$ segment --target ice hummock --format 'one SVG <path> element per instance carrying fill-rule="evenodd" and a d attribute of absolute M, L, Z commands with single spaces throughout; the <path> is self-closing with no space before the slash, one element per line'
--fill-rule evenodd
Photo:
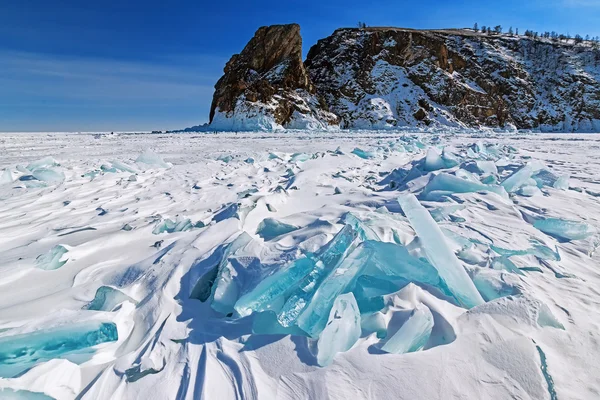
<path fill-rule="evenodd" d="M 546 234 L 567 240 L 579 240 L 584 239 L 597 233 L 597 229 L 592 226 L 582 222 L 577 222 L 559 218 L 548 218 L 544 219 L 541 219 L 534 222 L 533 226 Z"/>
<path fill-rule="evenodd" d="M 172 164 L 165 162 L 160 155 L 149 149 L 148 149 L 138 156 L 136 160 L 135 159 L 136 164 L 143 166 L 147 168 L 160 168 L 167 169 L 172 167 Z"/>
<path fill-rule="evenodd" d="M 153 234 L 157 235 L 163 233 L 167 233 L 182 232 L 193 229 L 193 225 L 190 219 L 184 218 L 178 216 L 174 221 L 168 218 L 161 221 L 157 223 L 152 232 Z"/>
<path fill-rule="evenodd" d="M 385 342 L 381 348 L 384 352 L 399 354 L 414 352 L 421 350 L 427 343 L 431 334 L 434 324 L 433 316 L 429 308 L 424 305 L 420 305 L 412 311 L 409 317 L 398 330 L 388 339 Z"/>
<path fill-rule="evenodd" d="M 488 185 L 478 182 L 476 182 L 445 173 L 440 173 L 431 179 L 425 187 L 421 195 L 422 195 L 424 199 L 436 201 L 446 196 L 456 193 L 470 193 L 483 191 L 492 192 L 506 198 L 507 194 L 505 190 L 502 187 L 494 185 Z"/>
<path fill-rule="evenodd" d="M 447 244 L 444 235 L 434 220 L 429 213 L 419 202 L 414 195 L 410 194 L 399 196 L 398 200 L 402 209 L 409 220 L 419 239 L 422 247 L 428 259 L 438 272 L 460 304 L 466 307 L 470 308 L 483 303 L 484 301 L 471 280 L 454 253 Z"/>
<path fill-rule="evenodd" d="M 258 235 L 266 241 L 271 240 L 277 237 L 291 232 L 299 228 L 296 226 L 284 223 L 273 218 L 265 218 L 259 225 L 257 229 L 256 234 Z"/>
<path fill-rule="evenodd" d="M 340 352 L 344 352 L 350 349 L 356 342 L 359 338 L 361 333 L 361 318 L 357 303 L 354 297 L 350 292 L 337 297 L 330 312 L 327 324 L 320 336 L 318 340 L 318 345 L 317 361 L 320 366 L 326 366 L 332 363 L 335 355 Z"/>
<path fill-rule="evenodd" d="M 117 326 L 111 322 L 93 322 L 76 324 L 10 336 L 0 336 L 0 377 L 12 377 L 40 362 L 56 358 L 69 358 L 84 351 L 88 353 L 93 352 L 90 348 L 99 344 L 118 340 Z"/>
<path fill-rule="evenodd" d="M 61 245 L 56 245 L 46 253 L 38 256 L 36 260 L 35 266 L 40 269 L 45 270 L 55 270 L 63 266 L 68 260 L 67 258 L 63 260 L 63 256 L 68 252 L 67 248 Z"/>

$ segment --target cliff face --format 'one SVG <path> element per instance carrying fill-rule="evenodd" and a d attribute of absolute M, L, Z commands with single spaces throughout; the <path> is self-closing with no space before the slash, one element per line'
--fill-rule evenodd
<path fill-rule="evenodd" d="M 587 45 L 560 44 L 549 41 L 507 36 L 490 36 L 465 30 L 422 31 L 394 28 L 339 29 L 310 48 L 306 62 L 301 62 L 301 41 L 297 24 L 284 27 L 261 28 L 239 56 L 234 56 L 225 69 L 225 76 L 217 83 L 211 118 L 216 107 L 226 115 L 253 118 L 246 109 L 256 110 L 256 104 L 265 104 L 272 113 L 276 125 L 284 127 L 314 127 L 318 129 L 340 122 L 341 128 L 390 129 L 405 126 L 490 127 L 528 129 L 539 129 L 543 131 L 600 131 L 600 51 Z M 273 74 L 274 70 L 283 70 L 283 74 Z M 311 124 L 295 122 L 308 120 Z"/>
<path fill-rule="evenodd" d="M 302 43 L 299 24 L 261 27 L 240 54 L 234 55 L 225 66 L 223 77 L 217 82 L 210 113 L 210 125 L 218 129 L 274 129 L 286 127 L 321 129 L 331 124 L 337 124 L 337 117 L 325 111 L 326 107 L 324 103 L 320 104 L 315 94 L 315 88 L 310 79 L 302 60 Z"/>

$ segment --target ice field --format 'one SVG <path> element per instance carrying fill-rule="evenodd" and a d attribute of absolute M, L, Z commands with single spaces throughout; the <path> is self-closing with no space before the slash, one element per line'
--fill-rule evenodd
<path fill-rule="evenodd" d="M 358 131 L 349 133 L 129 134 L 0 134 L 0 398 L 14 399 L 527 399 L 600 399 L 600 199 L 600 135 L 375 133 Z"/>

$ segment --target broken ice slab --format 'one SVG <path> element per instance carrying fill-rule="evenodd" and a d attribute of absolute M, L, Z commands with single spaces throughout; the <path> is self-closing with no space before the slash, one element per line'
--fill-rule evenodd
<path fill-rule="evenodd" d="M 377 275 L 379 276 L 362 275 L 357 279 L 353 293 L 362 314 L 371 313 L 382 310 L 385 306 L 386 302 L 383 296 L 396 292 L 404 287 L 410 282 L 399 278 Z"/>
<path fill-rule="evenodd" d="M 314 257 L 315 261 L 315 268 L 303 279 L 299 282 L 299 286 L 286 301 L 284 305 L 278 314 L 278 320 L 281 325 L 285 327 L 293 325 L 297 319 L 310 302 L 316 290 L 324 279 L 332 272 L 336 271 L 341 260 L 355 248 L 361 240 L 359 232 L 350 225 L 345 225 L 330 242 L 317 252 Z"/>
<path fill-rule="evenodd" d="M 89 353 L 94 352 L 90 348 L 99 344 L 118 340 L 117 326 L 113 323 L 93 321 L 85 323 L 72 324 L 51 329 L 37 331 L 11 336 L 0 337 L 0 377 L 13 377 L 40 362 L 56 358 L 68 358 L 84 352 Z"/>
<path fill-rule="evenodd" d="M 237 301 L 234 307 L 238 314 L 242 316 L 247 316 L 254 312 L 259 312 L 273 309 L 279 302 L 283 302 L 284 296 L 297 286 L 298 282 L 308 275 L 315 267 L 315 262 L 309 258 L 302 258 L 292 262 L 287 266 L 281 269 L 259 282 L 254 289 L 243 295 Z"/>
<path fill-rule="evenodd" d="M 361 316 L 355 298 L 350 292 L 337 297 L 331 310 L 326 327 L 321 334 L 318 340 L 317 347 L 318 351 L 317 356 L 317 361 L 320 366 L 326 366 L 332 363 L 335 355 L 340 352 L 344 352 L 350 349 L 356 342 L 359 338 L 361 333 Z"/>
<path fill-rule="evenodd" d="M 426 209 L 421 205 L 414 195 L 410 194 L 406 194 L 399 197 L 398 201 L 420 241 L 420 244 L 430 262 L 437 270 L 440 276 L 445 282 L 448 288 L 461 305 L 470 308 L 484 302 L 481 296 L 458 259 L 447 243 L 443 233 Z"/>
<path fill-rule="evenodd" d="M 502 187 L 498 186 L 487 185 L 480 183 L 466 180 L 456 176 L 445 173 L 440 173 L 432 178 L 425 187 L 422 194 L 426 200 L 439 200 L 442 194 L 449 195 L 455 193 L 468 193 L 486 191 L 495 193 L 503 197 L 507 197 L 507 193 Z"/>
<path fill-rule="evenodd" d="M 371 159 L 376 157 L 376 154 L 373 152 L 363 150 L 359 148 L 355 148 L 351 153 L 354 154 L 363 159 Z"/>
<path fill-rule="evenodd" d="M 454 205 L 438 207 L 428 210 L 436 222 L 441 222 L 450 219 L 450 216 L 456 212 L 465 209 L 467 205 L 461 204 Z"/>
<path fill-rule="evenodd" d="M 63 256 L 68 252 L 67 248 L 61 245 L 56 245 L 45 254 L 39 255 L 36 259 L 35 267 L 44 270 L 55 270 L 63 266 L 69 259 L 62 260 Z"/>
<path fill-rule="evenodd" d="M 517 191 L 520 188 L 525 185 L 534 174 L 545 168 L 541 162 L 531 162 L 516 171 L 512 174 L 502 181 L 501 186 L 505 188 L 508 193 L 512 193 Z"/>
<path fill-rule="evenodd" d="M 224 208 L 216 214 L 213 218 L 214 222 L 219 222 L 229 218 L 239 218 L 238 214 L 239 206 L 237 203 L 231 203 Z"/>
<path fill-rule="evenodd" d="M 227 163 L 231 162 L 233 160 L 233 156 L 228 154 L 226 155 L 221 155 L 217 157 L 217 160 L 222 162 Z"/>
<path fill-rule="evenodd" d="M 446 169 L 447 168 L 452 168 L 460 164 L 460 160 L 458 156 L 454 154 L 445 148 L 444 149 L 441 157 L 444 163 Z"/>
<path fill-rule="evenodd" d="M 569 188 L 569 176 L 562 176 L 558 178 L 553 185 L 554 188 L 561 190 L 568 190 Z"/>
<path fill-rule="evenodd" d="M 10 170 L 11 169 L 6 168 L 0 177 L 0 185 L 8 184 L 12 183 L 15 179 L 15 178 Z"/>
<path fill-rule="evenodd" d="M 427 344 L 434 325 L 434 319 L 429 308 L 423 305 L 419 305 L 414 309 L 409 317 L 404 323 L 385 343 L 380 349 L 386 352 L 397 354 L 401 354 L 419 351 Z"/>
<path fill-rule="evenodd" d="M 34 171 L 41 168 L 51 168 L 59 165 L 57 161 L 53 158 L 49 156 L 35 161 L 28 164 L 26 168 L 30 171 Z"/>
<path fill-rule="evenodd" d="M 300 229 L 296 226 L 284 223 L 273 218 L 265 218 L 259 225 L 257 229 L 256 234 L 262 238 L 266 241 L 272 240 L 277 237 L 291 232 L 295 230 Z"/>
<path fill-rule="evenodd" d="M 363 224 L 364 223 L 349 211 L 342 216 L 341 221 L 345 224 L 351 225 L 359 234 L 363 240 L 380 240 L 379 235 L 370 227 Z"/>
<path fill-rule="evenodd" d="M 59 183 L 64 181 L 65 177 L 64 173 L 55 169 L 49 168 L 39 168 L 31 172 L 33 177 L 37 180 L 52 183 Z"/>
<path fill-rule="evenodd" d="M 116 160 L 112 160 L 114 161 L 111 161 L 112 167 L 119 171 L 132 173 L 136 173 L 136 170 L 132 167 L 127 164 Z"/>
<path fill-rule="evenodd" d="M 577 240 L 584 239 L 596 233 L 597 231 L 594 227 L 586 223 L 567 220 L 559 218 L 548 218 L 537 220 L 532 224 L 535 228 L 551 236 L 566 240 Z"/>
<path fill-rule="evenodd" d="M 285 335 L 306 336 L 306 333 L 296 326 L 284 327 L 279 324 L 275 312 L 271 311 L 267 311 L 254 314 L 254 317 L 252 327 L 252 333 L 257 334 L 280 335 Z"/>
<path fill-rule="evenodd" d="M 489 161 L 479 160 L 476 163 L 477 167 L 482 173 L 487 174 L 497 174 L 498 172 L 496 165 L 493 161 Z"/>
<path fill-rule="evenodd" d="M 384 315 L 380 312 L 376 312 L 368 314 L 361 314 L 361 327 L 362 333 L 368 335 L 374 333 L 376 333 L 377 338 L 382 339 L 386 337 L 387 333 L 387 324 Z"/>
<path fill-rule="evenodd" d="M 517 256 L 532 255 L 539 258 L 543 260 L 548 260 L 559 261 L 561 260 L 559 252 L 557 247 L 553 250 L 546 246 L 539 243 L 532 243 L 532 247 L 524 250 L 514 250 L 506 249 L 493 245 L 490 246 L 492 250 L 499 254 L 499 255 L 509 257 L 513 256 Z"/>
<path fill-rule="evenodd" d="M 518 194 L 525 197 L 532 197 L 536 195 L 541 195 L 542 193 L 538 187 L 536 186 L 528 185 L 520 188 L 517 192 L 517 194 Z"/>
<path fill-rule="evenodd" d="M 336 298 L 342 293 L 353 286 L 352 284 L 360 274 L 370 258 L 373 254 L 373 249 L 369 249 L 361 248 L 362 244 L 343 260 L 340 265 L 325 278 L 315 291 L 311 299 L 305 299 L 309 302 L 297 319 L 296 324 L 312 337 L 316 337 L 325 327 L 331 309 Z"/>
<path fill-rule="evenodd" d="M 191 230 L 193 226 L 190 219 L 177 217 L 175 221 L 169 219 L 165 219 L 158 222 L 152 232 L 153 234 L 157 235 L 163 233 L 168 233 L 181 232 Z"/>
<path fill-rule="evenodd" d="M 491 301 L 498 298 L 518 294 L 519 290 L 517 287 L 507 282 L 506 275 L 505 273 L 493 269 L 485 268 L 477 268 L 472 278 L 475 285 L 482 296 L 487 301 Z"/>
<path fill-rule="evenodd" d="M 55 400 L 55 399 L 42 393 L 38 392 L 34 392 L 27 390 L 16 390 L 8 388 L 0 388 L 0 399 L 7 400 Z"/>
<path fill-rule="evenodd" d="M 290 160 L 292 162 L 304 162 L 310 159 L 311 157 L 311 156 L 305 153 L 293 153 Z"/>
<path fill-rule="evenodd" d="M 524 275 L 516 265 L 507 257 L 497 257 L 492 260 L 490 265 L 492 269 L 499 270 L 505 270 L 509 272 L 515 273 L 519 275 Z"/>
<path fill-rule="evenodd" d="M 446 166 L 443 160 L 438 152 L 434 147 L 430 147 L 427 152 L 426 156 L 424 160 L 423 169 L 426 171 L 434 171 L 446 168 Z"/>
<path fill-rule="evenodd" d="M 134 304 L 137 304 L 137 302 L 119 290 L 113 288 L 108 286 L 102 286 L 97 289 L 94 299 L 84 307 L 84 309 L 96 311 L 112 311 L 120 304 L 126 301 L 130 301 Z"/>
<path fill-rule="evenodd" d="M 138 158 L 134 161 L 138 164 L 142 164 L 150 168 L 169 168 L 172 166 L 170 163 L 166 163 L 158 154 L 149 149 L 138 156 Z"/>

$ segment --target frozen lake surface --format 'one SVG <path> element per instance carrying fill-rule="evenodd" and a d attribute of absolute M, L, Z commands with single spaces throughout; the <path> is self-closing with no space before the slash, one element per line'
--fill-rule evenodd
<path fill-rule="evenodd" d="M 347 399 L 446 399 L 450 398 L 597 399 L 600 395 L 600 240 L 600 135 L 419 134 L 366 132 L 324 133 L 154 134 L 0 134 L 0 398 L 109 399 Z"/>

